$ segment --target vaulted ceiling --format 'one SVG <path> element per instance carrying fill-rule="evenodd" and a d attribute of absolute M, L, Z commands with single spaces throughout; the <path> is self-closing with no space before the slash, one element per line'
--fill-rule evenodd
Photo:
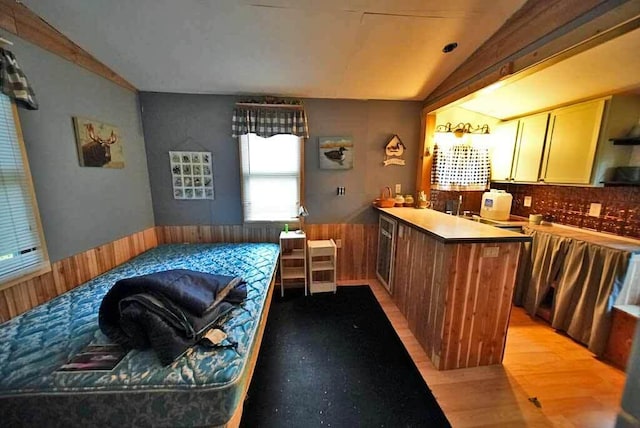
<path fill-rule="evenodd" d="M 330 98 L 422 100 L 512 15 L 526 0 L 343 0 L 112 0 L 108 1 L 66 0 L 47 1 L 23 0 L 25 4 L 68 37 L 143 91 L 231 94 L 262 94 Z M 442 53 L 442 46 L 453 41 L 460 43 L 458 49 L 449 54 Z"/>

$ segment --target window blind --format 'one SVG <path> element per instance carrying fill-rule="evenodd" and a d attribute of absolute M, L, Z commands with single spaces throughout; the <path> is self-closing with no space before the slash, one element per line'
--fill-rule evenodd
<path fill-rule="evenodd" d="M 0 95 L 0 284 L 13 280 L 48 266 L 48 261 L 41 241 L 32 198 L 30 178 L 23 157 L 10 99 L 4 95 Z"/>
<path fill-rule="evenodd" d="M 300 198 L 301 140 L 298 136 L 281 134 L 267 138 L 263 138 L 253 134 L 248 134 L 240 136 L 240 147 L 243 190 L 242 199 L 244 218 L 245 222 L 268 221 L 291 221 L 297 217 Z"/>

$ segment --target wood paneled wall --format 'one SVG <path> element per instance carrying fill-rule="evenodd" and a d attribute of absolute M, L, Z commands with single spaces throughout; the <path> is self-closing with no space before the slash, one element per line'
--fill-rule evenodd
<path fill-rule="evenodd" d="M 377 239 L 378 224 L 313 224 L 304 226 L 309 240 L 335 239 L 341 239 L 342 247 L 337 249 L 337 281 L 367 279 L 376 277 L 375 271 L 376 267 Z"/>
<path fill-rule="evenodd" d="M 251 242 L 269 242 L 278 243 L 280 227 L 265 225 L 204 225 L 200 226 L 156 226 L 53 263 L 51 272 L 0 291 L 0 323 L 5 321 L 53 298 L 107 271 L 147 250 L 155 247 L 159 244 L 176 243 Z M 341 239 L 343 247 L 338 250 L 338 280 L 353 280 L 374 278 L 377 246 L 377 224 L 314 224 L 305 226 L 308 239 Z"/>
<path fill-rule="evenodd" d="M 13 317 L 53 298 L 103 273 L 149 249 L 157 247 L 156 229 L 152 227 L 145 230 L 75 255 L 52 264 L 52 270 L 48 273 L 0 291 L 0 323 Z"/>
<path fill-rule="evenodd" d="M 453 244 L 444 244 L 413 228 L 401 224 L 398 231 L 392 297 L 397 306 L 407 319 L 409 328 L 425 350 L 436 368 L 443 370 L 499 364 L 502 360 L 521 243 Z M 498 257 L 484 256 L 484 249 L 497 246 Z"/>
<path fill-rule="evenodd" d="M 374 278 L 377 247 L 377 224 L 306 224 L 304 228 L 308 239 L 312 240 L 327 239 L 342 240 L 342 247 L 337 250 L 337 280 L 353 280 Z M 202 225 L 198 226 L 157 226 L 158 243 L 196 243 L 219 242 L 269 242 L 278 243 L 281 228 L 267 225 Z"/>
<path fill-rule="evenodd" d="M 206 243 L 227 242 L 231 243 L 248 242 L 269 242 L 278 243 L 280 228 L 275 226 L 267 225 L 187 225 L 183 226 L 157 226 L 156 230 L 159 244 L 186 243 Z"/>

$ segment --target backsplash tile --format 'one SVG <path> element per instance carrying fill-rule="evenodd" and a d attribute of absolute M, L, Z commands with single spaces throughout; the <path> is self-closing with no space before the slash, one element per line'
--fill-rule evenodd
<path fill-rule="evenodd" d="M 457 204 L 460 195 L 464 196 L 460 211 L 470 211 L 479 212 L 484 191 L 450 191 L 436 190 L 432 189 L 430 196 L 432 207 L 435 210 L 444 212 L 446 209 L 446 205 L 447 201 L 453 201 Z"/>
<path fill-rule="evenodd" d="M 505 190 L 513 195 L 512 214 L 527 217 L 532 213 L 543 214 L 545 220 L 577 227 L 636 238 L 640 238 L 640 187 L 590 187 L 493 183 L 492 188 Z M 602 204 L 600 217 L 588 217 L 590 203 L 598 203 Z M 524 196 L 532 196 L 532 207 L 524 207 Z M 478 207 L 469 209 L 476 211 L 480 209 L 481 193 L 478 201 Z"/>

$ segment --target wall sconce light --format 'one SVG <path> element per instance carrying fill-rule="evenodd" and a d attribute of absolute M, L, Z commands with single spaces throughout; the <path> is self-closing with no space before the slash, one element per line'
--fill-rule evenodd
<path fill-rule="evenodd" d="M 465 134 L 490 134 L 490 130 L 488 124 L 480 125 L 474 127 L 469 123 L 460 123 L 454 126 L 449 122 L 445 124 L 437 126 L 435 132 L 438 133 L 453 133 L 457 138 L 461 138 Z"/>

